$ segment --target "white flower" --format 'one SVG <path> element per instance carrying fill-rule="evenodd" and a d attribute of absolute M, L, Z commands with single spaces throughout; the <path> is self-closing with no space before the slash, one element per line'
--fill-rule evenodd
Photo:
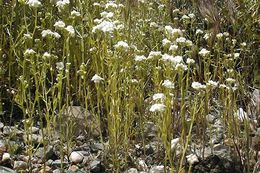
<path fill-rule="evenodd" d="M 228 78 L 227 77 L 226 82 L 231 83 L 237 82 L 236 81 L 236 80 L 232 78 Z"/>
<path fill-rule="evenodd" d="M 166 35 L 167 34 L 170 36 L 174 36 L 175 37 L 182 34 L 182 31 L 180 29 L 172 28 L 172 27 L 168 25 L 169 26 L 165 26 Z"/>
<path fill-rule="evenodd" d="M 49 29 L 45 30 L 44 29 L 41 33 L 42 37 L 52 36 L 53 34 L 53 32 Z"/>
<path fill-rule="evenodd" d="M 162 41 L 162 45 L 165 46 L 167 46 L 171 44 L 171 41 L 166 38 L 165 37 Z"/>
<path fill-rule="evenodd" d="M 206 87 L 206 85 L 204 85 L 198 82 L 192 82 L 192 85 L 191 85 L 193 89 L 198 90 L 205 89 Z"/>
<path fill-rule="evenodd" d="M 198 54 L 202 56 L 206 56 L 206 55 L 210 54 L 210 51 L 209 51 L 204 48 L 201 50 L 200 50 Z"/>
<path fill-rule="evenodd" d="M 174 138 L 176 139 L 172 139 L 171 142 L 171 150 L 174 150 L 177 146 L 179 144 L 180 138 Z"/>
<path fill-rule="evenodd" d="M 222 33 L 218 33 L 217 35 L 216 33 L 216 37 L 219 39 L 223 37 L 223 34 Z"/>
<path fill-rule="evenodd" d="M 103 78 L 96 74 L 92 77 L 91 81 L 93 81 L 95 83 L 100 83 L 98 82 L 105 80 Z"/>
<path fill-rule="evenodd" d="M 181 20 L 189 20 L 191 18 L 189 16 L 185 15 L 184 14 L 181 18 Z"/>
<path fill-rule="evenodd" d="M 28 0 L 27 3 L 30 7 L 32 7 L 36 8 L 41 6 L 42 5 L 40 1 L 36 0 Z"/>
<path fill-rule="evenodd" d="M 210 34 L 206 33 L 203 38 L 206 40 L 208 40 L 210 36 Z"/>
<path fill-rule="evenodd" d="M 201 34 L 203 34 L 203 31 L 201 29 L 197 29 L 195 33 L 196 35 Z"/>
<path fill-rule="evenodd" d="M 209 80 L 206 84 L 206 86 L 213 87 L 211 88 L 216 88 L 218 86 L 218 82 L 211 80 Z"/>
<path fill-rule="evenodd" d="M 191 13 L 187 15 L 191 18 L 194 18 L 195 16 L 195 14 Z"/>
<path fill-rule="evenodd" d="M 115 46 L 114 44 L 114 48 L 117 49 L 129 49 L 129 47 L 128 43 L 127 43 L 124 41 L 119 41 Z"/>
<path fill-rule="evenodd" d="M 29 56 L 37 53 L 32 49 L 27 49 L 24 53 L 25 56 Z"/>
<path fill-rule="evenodd" d="M 165 61 L 171 61 L 172 58 L 173 60 L 173 56 L 168 54 L 163 54 L 162 56 L 162 60 Z"/>
<path fill-rule="evenodd" d="M 198 157 L 194 154 L 189 154 L 191 155 L 187 155 L 186 158 L 189 164 L 192 165 L 195 163 L 199 162 Z"/>
<path fill-rule="evenodd" d="M 114 14 L 113 12 L 108 12 L 104 11 L 100 13 L 101 17 L 106 18 L 111 18 L 115 15 Z"/>
<path fill-rule="evenodd" d="M 175 64 L 178 64 L 183 62 L 183 57 L 181 56 L 176 56 L 172 58 L 171 61 L 172 62 Z"/>
<path fill-rule="evenodd" d="M 228 86 L 224 84 L 220 84 L 219 87 L 220 88 L 224 89 L 228 89 L 229 87 Z"/>
<path fill-rule="evenodd" d="M 65 27 L 65 23 L 62 21 L 57 21 L 56 23 L 55 21 L 54 27 L 59 28 L 64 28 Z"/>
<path fill-rule="evenodd" d="M 230 35 L 228 32 L 224 32 L 223 35 L 227 37 Z"/>
<path fill-rule="evenodd" d="M 109 21 L 103 20 L 105 21 L 103 21 L 99 24 L 93 27 L 92 32 L 94 32 L 94 33 L 98 30 L 99 30 L 105 33 L 108 32 L 110 33 L 114 31 L 116 27 L 115 24 Z"/>
<path fill-rule="evenodd" d="M 44 52 L 43 57 L 44 58 L 50 58 L 51 56 L 51 54 L 47 52 Z"/>
<path fill-rule="evenodd" d="M 234 53 L 234 58 L 238 58 L 240 55 L 240 53 Z"/>
<path fill-rule="evenodd" d="M 149 54 L 147 59 L 151 59 L 155 57 L 158 57 L 162 55 L 160 51 L 151 51 Z"/>
<path fill-rule="evenodd" d="M 154 28 L 158 27 L 158 24 L 154 22 L 151 22 L 150 25 L 150 27 L 156 27 Z"/>
<path fill-rule="evenodd" d="M 146 60 L 146 57 L 143 55 L 136 55 L 134 60 L 137 61 L 141 61 Z"/>
<path fill-rule="evenodd" d="M 186 38 L 182 37 L 180 37 L 176 39 L 176 42 L 179 43 L 185 43 L 186 42 Z"/>
<path fill-rule="evenodd" d="M 55 32 L 53 32 L 52 35 L 53 37 L 57 38 L 57 39 L 61 37 L 59 33 Z"/>
<path fill-rule="evenodd" d="M 74 10 L 72 11 L 71 12 L 71 16 L 74 17 L 79 17 L 81 15 L 80 12 L 79 12 L 75 10 Z"/>
<path fill-rule="evenodd" d="M 64 6 L 70 4 L 69 0 L 61 0 L 56 2 L 56 7 L 58 7 L 60 9 L 64 8 Z"/>
<path fill-rule="evenodd" d="M 244 47 L 247 45 L 246 42 L 244 42 L 240 44 L 243 48 Z"/>
<path fill-rule="evenodd" d="M 102 5 L 99 3 L 95 2 L 94 1 L 93 6 L 100 7 Z"/>
<path fill-rule="evenodd" d="M 2 161 L 3 162 L 11 159 L 10 154 L 8 153 L 3 153 L 2 158 L 1 162 Z"/>
<path fill-rule="evenodd" d="M 167 87 L 165 88 L 173 89 L 174 87 L 174 83 L 169 80 L 164 80 L 162 84 L 162 86 Z"/>
<path fill-rule="evenodd" d="M 190 58 L 187 58 L 186 62 L 188 63 L 186 64 L 194 64 L 195 62 L 195 60 Z"/>
<path fill-rule="evenodd" d="M 175 67 L 175 70 L 180 71 L 185 71 L 189 68 L 186 67 L 188 66 L 182 63 L 178 63 Z"/>
<path fill-rule="evenodd" d="M 110 1 L 105 5 L 105 9 L 113 8 L 117 8 L 119 6 L 112 1 Z"/>
<path fill-rule="evenodd" d="M 65 29 L 69 34 L 72 38 L 73 37 L 75 36 L 75 31 L 72 25 L 68 25 Z"/>
<path fill-rule="evenodd" d="M 193 44 L 191 40 L 186 40 L 186 42 L 185 42 L 187 46 L 192 46 Z"/>
<path fill-rule="evenodd" d="M 163 112 L 165 110 L 166 106 L 163 104 L 154 104 L 154 106 L 153 104 L 149 110 L 152 112 Z"/>
<path fill-rule="evenodd" d="M 162 93 L 158 93 L 154 94 L 152 98 L 154 99 L 152 100 L 160 100 L 158 99 L 163 100 L 165 99 L 165 95 Z"/>
<path fill-rule="evenodd" d="M 57 62 L 56 64 L 56 68 L 59 70 L 63 70 L 64 68 L 64 63 L 62 62 Z"/>
<path fill-rule="evenodd" d="M 169 51 L 174 51 L 178 50 L 178 45 L 171 45 L 169 49 Z"/>

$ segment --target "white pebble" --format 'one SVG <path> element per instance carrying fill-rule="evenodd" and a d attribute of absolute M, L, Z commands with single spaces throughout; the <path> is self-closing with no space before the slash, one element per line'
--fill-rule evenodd
<path fill-rule="evenodd" d="M 70 155 L 69 160 L 72 162 L 77 164 L 78 163 L 82 162 L 84 158 L 84 156 L 79 152 L 73 151 Z"/>

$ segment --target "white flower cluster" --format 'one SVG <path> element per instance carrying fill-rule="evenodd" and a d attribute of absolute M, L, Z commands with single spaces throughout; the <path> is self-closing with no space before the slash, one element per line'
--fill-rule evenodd
<path fill-rule="evenodd" d="M 36 52 L 32 49 L 27 49 L 26 51 L 25 49 L 24 55 L 27 56 L 28 56 L 36 54 Z"/>
<path fill-rule="evenodd" d="M 93 83 L 98 83 L 104 80 L 103 78 L 96 74 L 92 77 L 91 81 L 95 82 Z"/>
<path fill-rule="evenodd" d="M 147 59 L 144 55 L 136 55 L 134 60 L 137 61 L 143 61 Z"/>
<path fill-rule="evenodd" d="M 152 98 L 153 98 L 154 102 L 156 100 L 164 100 L 165 99 L 165 95 L 162 93 L 158 93 L 154 94 Z"/>
<path fill-rule="evenodd" d="M 59 33 L 51 31 L 50 29 L 46 29 L 48 30 L 43 30 L 41 33 L 42 37 L 48 37 L 48 36 L 52 37 L 57 38 L 57 39 L 61 37 Z"/>
<path fill-rule="evenodd" d="M 65 27 L 65 23 L 62 21 L 57 21 L 56 23 L 55 21 L 54 27 L 60 29 L 66 28 Z"/>
<path fill-rule="evenodd" d="M 162 56 L 162 55 L 161 51 L 151 51 L 148 56 L 147 59 L 153 59 L 153 58 Z"/>
<path fill-rule="evenodd" d="M 119 41 L 115 46 L 114 44 L 114 48 L 120 50 L 118 49 L 123 50 L 128 50 L 130 48 L 127 42 L 123 41 Z"/>
<path fill-rule="evenodd" d="M 206 86 L 212 88 L 216 88 L 218 86 L 218 82 L 211 80 L 209 80 L 206 84 Z"/>
<path fill-rule="evenodd" d="M 169 80 L 164 80 L 162 84 L 162 86 L 167 87 L 165 88 L 173 89 L 175 87 L 173 82 L 172 82 Z"/>
<path fill-rule="evenodd" d="M 98 31 L 101 31 L 105 33 L 111 33 L 116 29 L 116 25 L 112 22 L 110 21 L 104 20 L 102 21 L 97 25 L 93 27 L 92 32 L 94 32 L 94 33 Z"/>
<path fill-rule="evenodd" d="M 152 112 L 163 112 L 165 110 L 166 106 L 164 104 L 156 103 L 157 104 L 153 104 L 149 110 Z"/>
<path fill-rule="evenodd" d="M 75 30 L 72 25 L 69 25 L 64 29 L 68 32 L 69 36 L 74 37 L 75 35 Z"/>
<path fill-rule="evenodd" d="M 196 90 L 202 90 L 206 88 L 206 85 L 204 85 L 198 82 L 192 82 L 192 83 L 191 87 Z"/>
<path fill-rule="evenodd" d="M 168 61 L 172 63 L 175 68 L 175 70 L 179 71 L 180 70 L 182 71 L 185 70 L 183 71 L 187 70 L 187 65 L 184 63 L 183 58 L 182 56 L 178 56 L 177 54 L 177 56 L 173 56 L 168 54 L 163 54 L 162 56 L 162 60 L 164 61 Z"/>
<path fill-rule="evenodd" d="M 70 4 L 70 0 L 60 0 L 56 2 L 56 7 L 60 8 L 58 9 L 63 9 L 66 5 Z"/>
<path fill-rule="evenodd" d="M 41 6 L 42 5 L 40 1 L 36 0 L 28 0 L 27 3 L 29 6 L 30 7 L 37 8 Z"/>
<path fill-rule="evenodd" d="M 210 54 L 210 51 L 209 51 L 204 48 L 200 50 L 198 54 L 204 57 Z"/>
<path fill-rule="evenodd" d="M 165 30 L 166 34 L 168 37 L 169 38 L 176 38 L 181 35 L 182 35 L 182 31 L 180 29 L 172 28 L 171 26 L 167 25 L 166 27 L 165 25 Z"/>

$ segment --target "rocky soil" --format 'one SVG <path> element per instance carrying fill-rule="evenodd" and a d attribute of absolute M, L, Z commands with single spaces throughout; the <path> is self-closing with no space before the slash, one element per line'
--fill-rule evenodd
<path fill-rule="evenodd" d="M 46 173 L 57 173 L 61 172 L 61 167 L 63 167 L 66 173 L 84 173 L 89 172 L 94 173 L 111 172 L 111 168 L 107 161 L 109 154 L 108 144 L 106 142 L 102 143 L 95 137 L 97 132 L 93 131 L 91 135 L 87 134 L 81 125 L 82 119 L 81 115 L 82 113 L 79 107 L 72 107 L 68 116 L 70 120 L 76 121 L 77 126 L 74 130 L 74 141 L 71 148 L 64 148 L 64 157 L 63 161 L 61 160 L 60 145 L 61 139 L 58 128 L 53 128 L 54 132 L 51 139 L 45 139 L 39 125 L 36 125 L 31 128 L 32 134 L 30 137 L 26 134 L 23 126 L 16 125 L 10 126 L 0 121 L 0 172 L 9 173 L 21 172 Z M 207 119 L 211 125 L 206 134 L 210 142 L 203 147 L 196 140 L 196 136 L 192 136 L 192 143 L 188 148 L 185 163 L 187 170 L 189 169 L 189 164 L 192 164 L 192 173 L 243 173 L 243 165 L 248 165 L 250 170 L 255 173 L 260 172 L 259 160 L 260 152 L 260 138 L 259 115 L 260 95 L 259 90 L 255 90 L 252 96 L 252 101 L 251 106 L 255 114 L 246 113 L 242 108 L 238 109 L 237 116 L 241 121 L 246 118 L 250 119 L 252 132 L 250 138 L 250 145 L 248 153 L 253 156 L 251 160 L 244 164 L 245 153 L 243 150 L 246 139 L 226 139 L 224 129 L 217 111 L 208 116 Z M 145 127 L 145 137 L 147 141 L 146 145 L 136 142 L 129 150 L 128 167 L 124 167 L 124 172 L 133 173 L 159 173 L 170 172 L 169 168 L 164 166 L 164 163 L 159 160 L 163 157 L 163 148 L 161 143 L 156 134 L 158 128 L 153 122 L 146 122 Z M 178 138 L 172 140 L 172 152 L 175 152 L 177 158 L 181 148 Z M 27 144 L 29 143 L 34 147 L 29 150 L 33 153 L 31 158 L 26 153 L 28 150 Z M 90 118 L 89 123 L 95 123 Z"/>

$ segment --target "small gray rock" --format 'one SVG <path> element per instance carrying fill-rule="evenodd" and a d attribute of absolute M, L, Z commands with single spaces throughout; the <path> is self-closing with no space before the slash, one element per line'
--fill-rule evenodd
<path fill-rule="evenodd" d="M 152 167 L 149 171 L 149 173 L 165 173 L 164 168 L 164 166 L 160 165 L 162 166 L 156 166 Z"/>
<path fill-rule="evenodd" d="M 135 168 L 131 168 L 126 172 L 129 173 L 138 173 L 138 170 Z"/>
<path fill-rule="evenodd" d="M 102 164 L 101 165 L 101 161 L 97 160 L 95 160 L 91 162 L 90 165 L 90 172 L 93 173 L 99 173 L 104 172 L 104 168 Z"/>
<path fill-rule="evenodd" d="M 17 173 L 15 171 L 9 168 L 2 166 L 0 166 L 0 172 L 3 173 Z"/>
<path fill-rule="evenodd" d="M 26 170 L 28 165 L 27 164 L 26 162 L 22 161 L 14 161 L 14 166 L 13 167 L 16 171 L 20 172 L 18 171 L 25 171 Z"/>

